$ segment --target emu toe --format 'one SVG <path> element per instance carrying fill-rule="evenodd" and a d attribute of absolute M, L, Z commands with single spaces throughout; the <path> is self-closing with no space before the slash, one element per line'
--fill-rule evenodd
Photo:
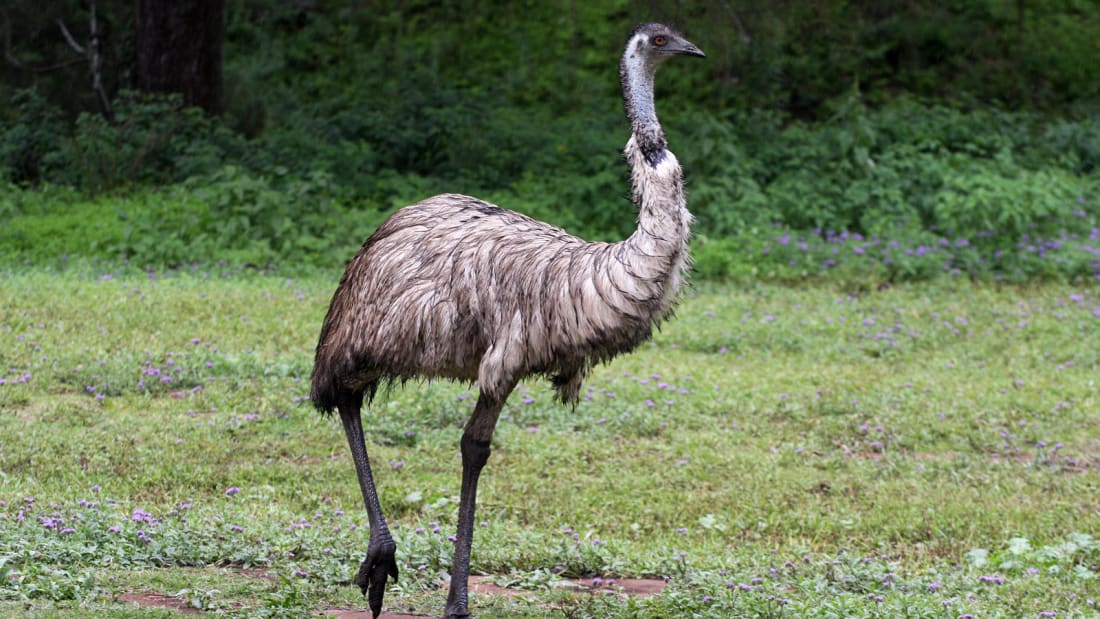
<path fill-rule="evenodd" d="M 380 614 L 383 602 L 387 578 L 391 576 L 395 582 L 398 578 L 398 568 L 395 558 L 396 545 L 391 541 L 386 543 L 369 543 L 366 559 L 362 562 L 354 582 L 359 586 L 362 592 L 367 598 L 370 609 L 375 619 Z"/>

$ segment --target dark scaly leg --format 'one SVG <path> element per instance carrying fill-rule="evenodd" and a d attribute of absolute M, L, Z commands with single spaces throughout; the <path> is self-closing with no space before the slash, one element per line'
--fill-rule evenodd
<path fill-rule="evenodd" d="M 468 617 L 468 587 L 469 565 L 475 515 L 477 485 L 480 473 L 489 457 L 492 435 L 505 400 L 498 401 L 481 392 L 473 414 L 466 425 L 461 442 L 462 462 L 462 477 L 458 524 L 450 586 L 445 612 L 445 619 L 460 619 Z"/>
<path fill-rule="evenodd" d="M 366 558 L 360 566 L 355 582 L 366 596 L 374 618 L 381 612 L 387 576 L 391 576 L 396 582 L 398 575 L 398 568 L 395 558 L 396 545 L 392 538 L 381 510 L 366 451 L 360 412 L 362 404 L 362 394 L 345 399 L 338 408 L 356 468 L 358 480 L 369 518 L 370 532 Z"/>

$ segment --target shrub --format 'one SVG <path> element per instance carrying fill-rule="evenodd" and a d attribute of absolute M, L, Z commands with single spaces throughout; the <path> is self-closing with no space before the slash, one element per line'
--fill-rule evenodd
<path fill-rule="evenodd" d="M 51 104 L 34 89 L 18 90 L 12 97 L 9 106 L 10 116 L 0 128 L 0 178 L 21 183 L 38 183 L 62 165 L 58 156 L 65 129 L 59 109 Z"/>
<path fill-rule="evenodd" d="M 1019 170 L 1014 174 L 1004 174 L 986 165 L 952 172 L 946 177 L 944 186 L 934 197 L 935 226 L 946 231 L 953 231 L 968 237 L 989 235 L 994 232 L 1015 239 L 1027 232 L 1056 226 L 1070 215 L 1076 197 L 1082 195 L 1084 187 L 1066 174 L 1046 170 L 1036 171 Z"/>
<path fill-rule="evenodd" d="M 114 121 L 110 122 L 99 114 L 83 113 L 77 118 L 72 137 L 64 143 L 62 153 L 67 175 L 59 178 L 93 194 L 133 183 L 154 184 L 178 182 L 195 175 L 210 173 L 222 166 L 228 158 L 236 159 L 243 148 L 243 140 L 215 121 L 206 117 L 200 109 L 183 107 L 181 98 L 177 95 L 146 95 L 124 90 L 114 102 Z"/>
<path fill-rule="evenodd" d="M 140 265 L 173 265 L 221 260 L 258 265 L 281 261 L 304 265 L 343 264 L 381 220 L 381 212 L 349 211 L 342 202 L 342 191 L 327 173 L 318 171 L 302 177 L 289 175 L 285 169 L 273 176 L 257 175 L 229 166 L 208 177 L 193 178 L 171 190 L 167 200 L 148 200 L 139 208 L 122 211 L 123 233 L 118 242 L 107 248 L 110 254 Z"/>

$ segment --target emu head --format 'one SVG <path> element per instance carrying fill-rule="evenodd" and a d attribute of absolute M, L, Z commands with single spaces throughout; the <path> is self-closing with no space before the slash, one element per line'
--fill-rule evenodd
<path fill-rule="evenodd" d="M 644 23 L 636 27 L 629 36 L 623 58 L 623 67 L 644 68 L 646 73 L 651 74 L 666 59 L 677 55 L 705 57 L 703 52 L 674 29 L 659 23 Z"/>
<path fill-rule="evenodd" d="M 623 90 L 624 107 L 640 146 L 648 161 L 654 166 L 662 159 L 666 144 L 665 134 L 658 123 L 653 99 L 653 78 L 658 66 L 671 56 L 686 56 L 705 57 L 704 53 L 672 28 L 658 23 L 645 23 L 636 27 L 629 36 L 620 63 L 620 79 Z"/>

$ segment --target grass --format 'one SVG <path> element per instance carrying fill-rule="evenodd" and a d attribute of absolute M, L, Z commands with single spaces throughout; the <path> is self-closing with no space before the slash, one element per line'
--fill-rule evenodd
<path fill-rule="evenodd" d="M 1096 617 L 1100 586 L 1100 476 L 1100 295 L 1094 286 L 978 284 L 946 278 L 877 290 L 845 289 L 842 285 L 722 287 L 700 284 L 651 343 L 595 371 L 576 410 L 554 405 L 546 384 L 521 384 L 502 417 L 480 491 L 472 570 L 531 590 L 526 598 L 476 597 L 471 602 L 479 617 L 647 617 L 651 616 Z M 313 412 L 306 399 L 313 346 L 337 273 L 296 279 L 260 274 L 92 272 L 87 265 L 59 272 L 34 269 L 4 273 L 0 288 L 0 612 L 9 616 L 113 617 L 174 616 L 171 610 L 140 609 L 120 598 L 126 592 L 157 592 L 211 612 L 248 616 L 297 616 L 322 608 L 366 608 L 350 581 L 365 549 L 367 525 L 340 425 Z M 382 501 L 398 539 L 401 579 L 387 594 L 387 608 L 431 614 L 441 612 L 456 514 L 459 472 L 458 437 L 475 395 L 466 385 L 445 383 L 411 384 L 383 394 L 364 418 Z M 553 585 L 561 578 L 663 577 L 670 583 L 660 595 L 644 599 L 580 594 Z"/>

